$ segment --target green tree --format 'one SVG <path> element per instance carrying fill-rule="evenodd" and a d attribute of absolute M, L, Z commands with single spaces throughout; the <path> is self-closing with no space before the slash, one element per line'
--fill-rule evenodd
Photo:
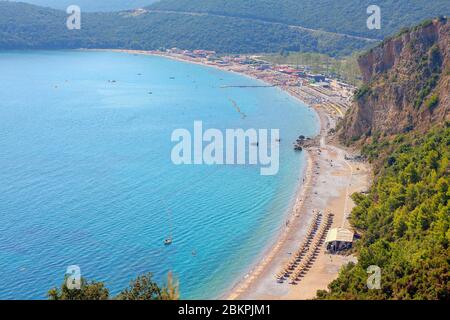
<path fill-rule="evenodd" d="M 51 300 L 107 300 L 109 297 L 109 291 L 102 282 L 96 282 L 94 281 L 90 282 L 83 278 L 81 280 L 81 289 L 69 289 L 66 283 L 67 277 L 60 289 L 56 288 L 57 287 L 53 288 L 48 291 L 48 298 Z"/>
<path fill-rule="evenodd" d="M 162 300 L 178 300 L 179 298 L 179 286 L 178 281 L 175 281 L 171 272 L 169 272 L 167 285 L 163 287 L 162 294 Z"/>
<path fill-rule="evenodd" d="M 103 282 L 90 281 L 90 282 L 83 278 L 81 280 L 81 289 L 69 289 L 66 284 L 67 277 L 60 288 L 53 288 L 48 291 L 48 296 L 49 300 L 107 300 L 112 298 L 118 300 L 179 300 L 179 287 L 178 282 L 173 280 L 172 273 L 169 272 L 167 284 L 162 286 L 160 286 L 152 280 L 152 274 L 148 273 L 140 276 L 130 282 L 130 285 L 115 297 L 110 297 L 109 291 L 105 286 Z"/>
<path fill-rule="evenodd" d="M 317 293 L 318 299 L 450 299 L 450 218 L 449 189 L 450 123 L 447 122 L 425 134 L 412 132 L 385 144 L 380 140 L 365 148 L 366 152 L 379 155 L 380 159 L 373 159 L 384 164 L 375 168 L 376 179 L 368 195 L 352 195 L 356 205 L 352 212 L 351 222 L 361 235 L 361 239 L 355 245 L 358 263 L 344 266 L 337 279 L 328 286 L 328 291 L 323 290 Z M 382 270 L 382 290 L 368 290 L 366 285 L 367 277 L 365 270 L 370 265 L 378 265 Z"/>
<path fill-rule="evenodd" d="M 115 299 L 122 300 L 162 300 L 163 296 L 163 291 L 152 279 L 152 273 L 147 273 L 147 274 L 140 276 L 135 279 L 131 281 L 129 287 L 123 290 Z"/>

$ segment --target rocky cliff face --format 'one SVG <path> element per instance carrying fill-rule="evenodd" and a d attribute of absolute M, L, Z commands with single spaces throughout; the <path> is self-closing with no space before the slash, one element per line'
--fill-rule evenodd
<path fill-rule="evenodd" d="M 342 122 L 339 133 L 341 138 L 347 142 L 364 139 L 375 134 L 390 135 L 415 130 L 427 130 L 431 125 L 449 120 L 448 110 L 450 105 L 450 23 L 448 17 L 435 20 L 426 22 L 412 29 L 403 31 L 399 35 L 385 41 L 379 46 L 373 49 L 359 59 L 359 65 L 363 74 L 364 84 L 356 93 L 354 102 L 352 107 Z"/>

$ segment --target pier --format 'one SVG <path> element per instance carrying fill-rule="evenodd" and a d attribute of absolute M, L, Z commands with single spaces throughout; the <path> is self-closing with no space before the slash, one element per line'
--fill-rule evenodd
<path fill-rule="evenodd" d="M 222 88 L 262 88 L 271 87 L 275 87 L 275 85 L 223 85 L 219 87 Z"/>

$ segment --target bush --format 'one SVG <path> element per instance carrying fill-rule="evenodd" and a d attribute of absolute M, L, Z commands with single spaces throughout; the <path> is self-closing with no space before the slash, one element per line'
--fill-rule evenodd
<path fill-rule="evenodd" d="M 438 94 L 434 94 L 428 98 L 425 103 L 425 105 L 428 109 L 432 111 L 439 103 L 439 98 Z"/>
<path fill-rule="evenodd" d="M 366 84 L 365 84 L 359 88 L 355 93 L 355 98 L 359 100 L 360 99 L 371 92 L 370 86 Z"/>

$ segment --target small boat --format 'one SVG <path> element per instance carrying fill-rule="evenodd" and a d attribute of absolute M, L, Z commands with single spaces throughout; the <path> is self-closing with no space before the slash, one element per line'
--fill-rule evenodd
<path fill-rule="evenodd" d="M 169 207 L 167 214 L 168 214 L 169 228 L 169 233 L 168 237 L 164 240 L 164 245 L 167 246 L 171 245 L 173 243 L 172 232 L 171 212 L 170 208 Z"/>

